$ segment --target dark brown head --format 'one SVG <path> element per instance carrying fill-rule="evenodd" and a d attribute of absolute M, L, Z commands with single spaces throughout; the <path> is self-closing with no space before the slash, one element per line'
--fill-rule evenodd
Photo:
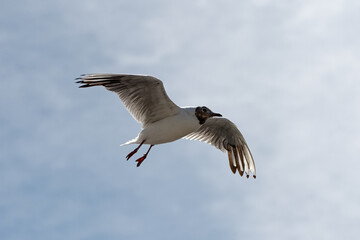
<path fill-rule="evenodd" d="M 212 112 L 210 109 L 204 106 L 200 107 L 200 106 L 195 109 L 195 115 L 199 121 L 200 124 L 204 124 L 207 119 L 215 116 L 222 117 L 222 115 L 221 114 Z"/>

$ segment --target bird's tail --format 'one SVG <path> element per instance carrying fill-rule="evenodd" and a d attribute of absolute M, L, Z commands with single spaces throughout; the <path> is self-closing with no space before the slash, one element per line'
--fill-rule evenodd
<path fill-rule="evenodd" d="M 133 139 L 128 141 L 127 142 L 120 145 L 121 146 L 129 145 L 130 144 L 135 144 L 139 142 L 137 140 L 139 139 L 137 137 Z"/>

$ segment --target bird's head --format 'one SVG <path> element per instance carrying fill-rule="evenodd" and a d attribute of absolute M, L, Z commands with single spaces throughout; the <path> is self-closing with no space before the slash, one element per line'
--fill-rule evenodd
<path fill-rule="evenodd" d="M 222 117 L 222 115 L 221 114 L 212 112 L 210 109 L 204 106 L 200 106 L 195 109 L 195 114 L 197 118 L 198 119 L 200 124 L 206 123 L 205 122 L 208 118 L 215 117 L 215 116 Z"/>

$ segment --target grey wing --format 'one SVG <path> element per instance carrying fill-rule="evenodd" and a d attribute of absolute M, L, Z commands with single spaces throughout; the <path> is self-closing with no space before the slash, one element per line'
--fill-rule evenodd
<path fill-rule="evenodd" d="M 230 167 L 233 173 L 236 173 L 237 169 L 239 173 L 242 177 L 244 171 L 249 178 L 250 171 L 256 179 L 256 170 L 253 158 L 249 148 L 243 136 L 234 123 L 229 120 L 225 118 L 209 118 L 198 130 L 184 137 L 185 138 L 191 140 L 196 140 L 203 141 L 212 145 L 223 151 L 227 151 L 229 160 Z"/>
<path fill-rule="evenodd" d="M 180 109 L 166 94 L 162 81 L 156 78 L 151 76 L 116 74 L 87 74 L 80 77 L 77 83 L 84 84 L 80 86 L 82 88 L 102 85 L 108 90 L 117 93 L 123 103 L 134 118 L 144 126 L 148 124 L 178 113 Z"/>

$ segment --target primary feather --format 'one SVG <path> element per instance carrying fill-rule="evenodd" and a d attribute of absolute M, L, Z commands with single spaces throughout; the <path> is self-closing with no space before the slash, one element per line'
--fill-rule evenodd
<path fill-rule="evenodd" d="M 228 153 L 229 165 L 233 173 L 235 173 L 237 169 L 241 176 L 245 172 L 249 177 L 250 171 L 256 179 L 256 170 L 253 158 L 249 148 L 243 136 L 234 123 L 229 120 L 225 118 L 209 118 L 198 130 L 184 137 L 186 139 L 203 141 L 214 146 L 219 149 Z"/>

